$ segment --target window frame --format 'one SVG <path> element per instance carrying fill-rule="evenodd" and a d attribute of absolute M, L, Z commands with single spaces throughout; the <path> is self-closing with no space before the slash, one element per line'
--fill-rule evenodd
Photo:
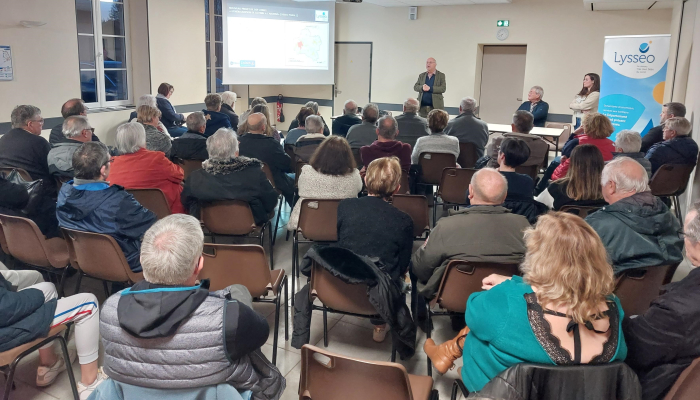
<path fill-rule="evenodd" d="M 208 72 L 209 76 L 207 83 L 207 93 L 221 93 L 230 90 L 230 85 L 221 84 L 222 90 L 218 90 L 218 87 L 216 83 L 216 73 L 217 69 L 223 70 L 223 60 L 221 67 L 216 67 L 216 44 L 221 43 L 223 51 L 224 38 L 219 42 L 216 41 L 216 17 L 221 17 L 222 29 L 222 36 L 223 32 L 224 4 L 225 0 L 221 0 L 222 5 L 221 14 L 222 15 L 216 14 L 216 0 L 204 0 L 204 3 L 208 5 L 205 9 L 205 18 L 207 18 L 209 25 L 209 40 L 205 40 L 205 44 L 208 48 L 209 52 L 208 65 L 205 72 Z"/>

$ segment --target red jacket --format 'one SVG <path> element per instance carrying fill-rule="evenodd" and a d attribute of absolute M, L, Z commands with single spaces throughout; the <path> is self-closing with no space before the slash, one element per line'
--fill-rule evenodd
<path fill-rule="evenodd" d="M 601 152 L 605 162 L 612 160 L 615 149 L 614 142 L 607 138 L 597 139 L 591 138 L 584 134 L 579 136 L 578 135 L 579 145 L 587 144 L 591 144 L 598 148 Z M 556 168 L 552 175 L 551 179 L 556 180 L 565 177 L 569 168 L 570 162 L 570 158 L 567 158 Z"/>
<path fill-rule="evenodd" d="M 180 184 L 185 177 L 182 169 L 168 160 L 162 151 L 152 151 L 142 148 L 134 153 L 117 156 L 111 166 L 108 179 L 111 185 L 117 184 L 126 188 L 157 188 L 163 191 L 170 207 L 171 213 L 186 213 L 179 197 L 184 187 Z"/>

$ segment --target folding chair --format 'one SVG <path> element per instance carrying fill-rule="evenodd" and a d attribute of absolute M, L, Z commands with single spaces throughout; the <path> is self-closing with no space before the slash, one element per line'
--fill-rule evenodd
<path fill-rule="evenodd" d="M 569 205 L 567 206 L 563 206 L 559 211 L 565 212 L 576 215 L 583 219 L 585 219 L 588 215 L 593 213 L 603 207 L 587 206 L 581 206 Z"/>
<path fill-rule="evenodd" d="M 170 208 L 167 199 L 161 189 L 155 188 L 129 188 L 125 190 L 132 195 L 143 207 L 153 212 L 159 220 L 160 219 L 165 218 L 171 214 Z"/>
<path fill-rule="evenodd" d="M 249 291 L 255 302 L 275 303 L 275 321 L 272 363 L 276 363 L 279 328 L 279 321 L 280 309 L 284 300 L 284 312 L 285 340 L 289 340 L 288 323 L 288 305 L 285 301 L 288 297 L 287 278 L 283 269 L 271 271 L 268 267 L 264 249 L 257 245 L 239 245 L 205 244 L 203 253 L 204 261 L 203 268 L 199 275 L 199 279 L 210 279 L 210 291 L 221 290 L 233 284 L 243 284 Z M 271 292 L 274 297 L 269 299 L 263 298 Z M 282 287 L 284 291 L 284 297 L 281 292 Z"/>
<path fill-rule="evenodd" d="M 428 208 L 429 208 L 426 197 L 421 195 L 411 195 L 395 194 L 393 197 L 392 203 L 395 207 L 409 215 L 413 221 L 414 233 L 413 231 L 414 240 L 424 240 L 430 234 L 430 224 Z"/>
<path fill-rule="evenodd" d="M 397 363 L 362 360 L 335 354 L 310 345 L 304 345 L 301 350 L 301 370 L 299 388 L 299 399 L 352 400 L 438 400 L 438 391 L 433 389 L 433 379 L 429 377 L 409 374 L 403 366 Z"/>
<path fill-rule="evenodd" d="M 534 180 L 532 181 L 536 181 L 538 173 L 539 173 L 540 165 L 531 165 L 529 166 L 519 166 L 515 168 L 515 172 L 517 173 L 524 174 L 529 176 Z"/>
<path fill-rule="evenodd" d="M 432 153 L 429 152 L 425 153 L 421 153 L 419 157 L 419 163 L 421 166 L 422 172 L 421 183 L 427 185 L 439 185 L 442 175 L 442 171 L 446 168 L 455 168 L 456 164 L 456 159 L 453 154 L 441 153 Z"/>
<path fill-rule="evenodd" d="M 478 159 L 479 159 L 477 147 L 474 143 L 459 143 L 460 152 L 457 161 L 461 168 L 474 168 Z"/>
<path fill-rule="evenodd" d="M 700 358 L 696 358 L 681 374 L 663 400 L 695 400 L 700 392 Z"/>
<path fill-rule="evenodd" d="M 197 170 L 202 169 L 202 165 L 203 161 L 199 160 L 179 159 L 177 163 L 183 169 L 184 179 L 187 179 L 192 172 Z"/>
<path fill-rule="evenodd" d="M 353 154 L 354 160 L 355 158 L 356 165 L 358 169 L 362 169 L 364 166 L 361 156 L 360 152 L 360 148 L 352 148 L 351 150 Z"/>
<path fill-rule="evenodd" d="M 615 293 L 619 298 L 623 308 L 625 315 L 641 315 L 649 309 L 651 302 L 659 296 L 661 288 L 664 284 L 669 283 L 674 274 L 678 264 L 629 269 L 623 272 L 617 279 Z"/>
<path fill-rule="evenodd" d="M 401 179 L 400 182 L 400 186 L 398 194 L 410 194 L 410 185 L 408 175 L 406 172 L 402 171 Z"/>
<path fill-rule="evenodd" d="M 291 171 L 295 171 L 296 165 L 296 156 L 294 151 L 295 145 L 285 144 L 284 146 L 284 150 L 286 153 L 290 158 L 290 169 Z"/>
<path fill-rule="evenodd" d="M 555 151 L 555 158 L 558 154 L 559 150 L 563 148 L 564 144 L 567 142 L 572 131 L 572 125 L 569 123 L 564 123 L 546 122 L 545 125 L 546 128 L 554 128 L 563 129 L 562 133 L 556 140 L 546 138 L 548 137 L 541 137 L 549 143 L 549 151 Z"/>
<path fill-rule="evenodd" d="M 277 216 L 274 231 L 272 238 L 272 246 L 274 246 L 276 239 L 282 208 L 284 202 L 284 198 L 281 191 L 277 189 L 274 182 L 274 178 L 268 164 L 263 162 L 262 168 L 268 180 L 272 186 L 278 194 L 278 205 Z"/>
<path fill-rule="evenodd" d="M 442 169 L 442 171 L 437 192 L 435 194 L 435 199 L 433 209 L 433 227 L 435 226 L 437 218 L 437 207 L 440 205 L 447 205 L 457 207 L 461 205 L 467 205 L 466 201 L 469 185 L 473 175 L 478 171 L 470 168 L 457 168 L 451 167 Z M 439 203 L 437 198 L 441 198 L 443 202 Z"/>
<path fill-rule="evenodd" d="M 694 164 L 685 165 L 679 164 L 664 164 L 655 172 L 651 178 L 649 185 L 653 195 L 660 197 L 670 197 L 675 211 L 676 216 L 681 223 L 683 222 L 682 214 L 680 209 L 679 196 L 685 191 L 691 174 L 695 166 Z"/>

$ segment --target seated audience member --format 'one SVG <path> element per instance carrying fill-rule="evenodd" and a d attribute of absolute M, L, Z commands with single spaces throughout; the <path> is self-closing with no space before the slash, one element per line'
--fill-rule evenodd
<path fill-rule="evenodd" d="M 403 113 L 397 116 L 396 120 L 398 124 L 398 128 L 401 133 L 399 140 L 404 143 L 409 144 L 411 148 L 415 148 L 416 143 L 419 138 L 427 136 L 430 134 L 427 121 L 426 119 L 419 116 L 418 112 L 420 108 L 420 104 L 416 98 L 408 98 L 403 104 Z"/>
<path fill-rule="evenodd" d="M 392 116 L 388 115 L 378 119 L 376 131 L 376 141 L 368 146 L 363 146 L 360 150 L 361 158 L 365 168 L 376 159 L 384 157 L 397 157 L 401 165 L 402 172 L 408 174 L 411 164 L 411 146 L 398 140 L 399 133 L 397 122 Z"/>
<path fill-rule="evenodd" d="M 541 193 L 534 200 L 541 202 L 551 209 L 558 211 L 564 206 L 596 206 L 601 207 L 607 204 L 602 194 L 601 177 L 604 164 L 601 152 L 593 145 L 583 145 L 575 147 L 571 155 L 571 163 L 566 176 L 553 182 Z"/>
<path fill-rule="evenodd" d="M 10 270 L 0 261 L 0 276 L 10 285 L 7 285 L 7 290 L 14 292 L 21 290 L 33 285 L 44 282 L 42 274 L 35 270 Z M 1 291 L 1 285 L 0 286 Z"/>
<path fill-rule="evenodd" d="M 310 159 L 310 165 L 303 166 L 298 180 L 298 193 L 299 197 L 290 216 L 287 227 L 291 232 L 297 228 L 302 199 L 338 199 L 355 198 L 362 189 L 362 179 L 356 167 L 354 158 L 346 139 L 337 135 L 333 135 L 320 144 Z"/>
<path fill-rule="evenodd" d="M 156 220 L 155 214 L 141 206 L 123 187 L 116 185 L 109 185 L 108 179 L 112 165 L 109 154 L 105 146 L 95 143 L 85 143 L 74 153 L 73 162 L 75 173 L 74 180 L 63 185 L 59 194 L 56 213 L 61 227 L 82 231 L 111 235 L 123 251 L 126 259 L 132 271 L 141 272 L 139 257 L 141 239 L 146 231 Z M 118 133 L 124 129 L 122 124 L 118 129 Z M 118 143 L 124 140 L 118 137 Z M 134 122 L 131 126 L 138 126 Z"/>
<path fill-rule="evenodd" d="M 288 130 L 287 134 L 284 140 L 284 145 L 294 145 L 299 137 L 306 135 L 307 132 L 305 127 L 306 119 L 310 116 L 314 115 L 312 108 L 302 107 L 294 120 L 298 120 L 298 127 Z"/>
<path fill-rule="evenodd" d="M 686 113 L 686 108 L 682 103 L 676 102 L 670 102 L 663 105 L 662 112 L 660 115 L 660 124 L 657 126 L 652 128 L 642 139 L 642 145 L 640 151 L 646 153 L 654 144 L 664 141 L 663 132 L 666 121 L 671 118 L 678 117 L 685 117 Z"/>
<path fill-rule="evenodd" d="M 57 292 L 53 283 L 41 282 L 15 291 L 4 277 L 0 275 L 0 341 L 0 352 L 4 352 L 19 346 L 47 336 L 51 328 L 61 325 L 73 324 L 75 328 L 75 343 L 81 371 L 81 380 L 77 383 L 79 399 L 84 400 L 107 378 L 98 367 L 98 351 L 100 337 L 99 326 L 99 310 L 96 297 L 90 293 L 79 293 L 69 297 L 58 298 Z M 57 355 L 52 344 L 39 349 L 39 363 L 36 376 L 36 387 L 46 387 L 55 382 L 59 375 L 69 367 L 63 357 Z"/>
<path fill-rule="evenodd" d="M 141 251 L 144 279 L 132 287 L 111 296 L 103 305 L 100 321 L 100 331 L 105 351 L 104 365 L 105 373 L 116 383 L 154 389 L 176 390 L 194 389 L 226 383 L 241 391 L 252 390 L 252 399 L 269 400 L 278 399 L 285 386 L 285 381 L 278 369 L 267 360 L 260 349 L 269 336 L 269 328 L 266 318 L 253 310 L 251 295 L 243 285 L 233 285 L 220 291 L 209 292 L 209 280 L 198 282 L 197 277 L 203 267 L 203 234 L 198 220 L 188 215 L 171 215 L 157 222 L 145 234 Z"/>
<path fill-rule="evenodd" d="M 665 123 L 663 134 L 663 141 L 652 146 L 645 156 L 651 163 L 653 175 L 663 164 L 672 164 L 695 165 L 697 161 L 698 150 L 698 146 L 694 140 L 688 136 L 692 128 L 689 121 L 682 117 L 674 117 L 668 119 Z"/>
<path fill-rule="evenodd" d="M 193 171 L 185 182 L 181 196 L 182 202 L 191 215 L 199 218 L 201 206 L 215 201 L 226 200 L 240 200 L 249 204 L 254 218 L 257 225 L 262 225 L 269 220 L 269 215 L 275 210 L 278 196 L 262 169 L 262 162 L 258 160 L 239 156 L 238 147 L 238 140 L 236 134 L 230 129 L 222 128 L 206 140 L 207 150 L 210 156 L 202 165 L 202 169 Z"/>
<path fill-rule="evenodd" d="M 593 229 L 581 219 L 568 213 L 551 213 L 541 217 L 534 228 L 529 228 L 525 233 L 527 252 L 520 268 L 524 276 L 509 277 L 493 274 L 482 280 L 484 291 L 473 293 L 468 299 L 465 316 L 467 326 L 457 337 L 438 346 L 431 339 L 427 339 L 423 349 L 439 371 L 447 371 L 458 357 L 463 356 L 462 379 L 469 392 L 478 392 L 492 379 L 511 366 L 521 363 L 534 363 L 552 365 L 600 364 L 625 360 L 627 350 L 621 326 L 624 314 L 618 298 L 613 295 L 615 280 L 602 243 Z"/>
<path fill-rule="evenodd" d="M 475 116 L 477 107 L 477 103 L 475 99 L 471 97 L 466 97 L 461 100 L 459 108 L 459 115 L 450 121 L 445 129 L 445 134 L 456 137 L 460 143 L 473 143 L 477 149 L 477 154 L 480 159 L 484 154 L 484 150 L 489 138 L 488 124 Z"/>
<path fill-rule="evenodd" d="M 395 281 L 400 281 L 407 271 L 410 261 L 413 243 L 413 222 L 410 216 L 394 207 L 389 202 L 394 194 L 399 190 L 401 177 L 401 167 L 397 158 L 393 157 L 378 158 L 370 163 L 366 170 L 365 179 L 368 195 L 360 198 L 343 199 L 338 206 L 337 218 L 338 246 L 348 249 L 359 255 L 379 258 L 385 267 L 384 271 Z M 384 321 L 372 319 L 371 322 L 375 325 L 373 339 L 377 342 L 385 341 L 387 326 Z"/>
<path fill-rule="evenodd" d="M 57 142 L 48 154 L 47 159 L 49 170 L 54 176 L 72 178 L 73 174 L 72 158 L 73 154 L 83 143 L 92 141 L 92 129 L 86 117 L 82 116 L 71 116 L 66 118 L 63 124 L 63 133 L 66 139 L 65 141 Z"/>
<path fill-rule="evenodd" d="M 271 125 L 272 119 L 269 109 L 267 105 L 257 105 L 252 108 L 251 113 L 260 113 L 264 115 L 266 119 L 265 135 L 273 137 L 278 143 L 282 140 L 279 132 Z"/>
<path fill-rule="evenodd" d="M 411 261 L 411 276 L 413 283 L 412 302 L 418 315 L 417 319 L 421 321 L 425 302 L 432 300 L 436 293 L 449 261 L 455 259 L 461 260 L 512 263 L 520 263 L 525 253 L 523 231 L 530 226 L 528 220 L 520 215 L 512 214 L 510 210 L 501 206 L 507 195 L 507 180 L 498 171 L 485 167 L 474 174 L 469 185 L 469 197 L 471 206 L 452 213 L 447 217 L 441 218 L 431 233 L 429 238 L 413 255 Z M 458 319 L 452 318 L 453 328 L 462 329 L 461 315 Z"/>
<path fill-rule="evenodd" d="M 700 282 L 700 237 L 700 203 L 696 202 L 685 218 L 684 235 L 686 257 L 693 268 L 683 280 L 664 286 L 664 293 L 651 303 L 650 307 L 644 314 L 623 320 L 623 332 L 628 345 L 628 355 L 625 362 L 635 370 L 641 383 L 643 400 L 662 400 L 678 378 L 694 359 L 700 357 Z"/>
<path fill-rule="evenodd" d="M 186 119 L 186 124 L 188 131 L 172 142 L 171 158 L 178 158 L 184 160 L 206 160 L 208 156 L 206 145 L 206 139 L 203 134 L 206 128 L 206 120 L 202 112 L 193 112 L 188 115 Z"/>
<path fill-rule="evenodd" d="M 353 126 L 361 123 L 362 122 L 361 118 L 357 115 L 358 111 L 358 107 L 356 102 L 352 100 L 347 100 L 344 105 L 343 115 L 335 119 L 332 124 L 332 133 L 339 136 L 346 137 L 349 129 Z"/>
<path fill-rule="evenodd" d="M 376 140 L 376 123 L 379 117 L 379 110 L 376 104 L 370 103 L 364 107 L 362 114 L 362 123 L 353 126 L 349 129 L 346 137 L 351 148 L 355 149 L 370 145 Z"/>
<path fill-rule="evenodd" d="M 521 166 L 542 166 L 547 158 L 549 150 L 549 144 L 541 137 L 530 134 L 533 127 L 533 115 L 528 111 L 517 110 L 513 116 L 511 126 L 512 132 L 508 133 L 492 135 L 488 144 L 486 154 L 490 159 L 487 166 L 494 168 L 498 168 L 498 163 L 497 158 L 501 142 L 506 138 L 518 138 L 526 142 L 530 150 L 530 156 Z"/>
<path fill-rule="evenodd" d="M 86 117 L 88 108 L 84 104 L 82 99 L 73 98 L 64 103 L 61 109 L 61 113 L 64 120 L 72 116 L 81 116 Z M 49 137 L 49 143 L 53 146 L 67 140 L 63 132 L 63 123 L 62 123 L 52 127 Z M 100 141 L 98 137 L 93 134 L 91 141 Z"/>
<path fill-rule="evenodd" d="M 518 109 L 518 111 L 526 111 L 532 114 L 534 118 L 534 127 L 545 127 L 548 115 L 549 105 L 542 100 L 544 92 L 543 88 L 539 86 L 533 86 L 528 93 L 528 100 L 521 105 Z"/>
<path fill-rule="evenodd" d="M 616 151 L 613 155 L 613 159 L 623 157 L 627 157 L 631 158 L 643 166 L 646 171 L 650 179 L 651 177 L 651 163 L 645 157 L 645 153 L 639 151 L 643 140 L 639 133 L 631 130 L 623 130 L 618 132 L 615 139 L 615 145 Z"/>
<path fill-rule="evenodd" d="M 529 175 L 517 173 L 515 169 L 526 161 L 530 155 L 530 149 L 524 140 L 517 138 L 505 138 L 501 143 L 497 158 L 499 166 L 498 171 L 506 178 L 507 184 L 507 198 L 532 198 L 534 186 L 534 182 Z"/>
<path fill-rule="evenodd" d="M 313 154 L 320 144 L 325 140 L 326 136 L 324 136 L 322 132 L 323 128 L 323 121 L 318 115 L 311 115 L 306 118 L 305 125 L 306 134 L 297 139 L 294 146 L 294 151 L 297 161 L 309 162 Z"/>
<path fill-rule="evenodd" d="M 610 120 L 605 115 L 591 112 L 587 114 L 584 118 L 583 124 L 572 136 L 566 143 L 562 149 L 561 163 L 556 168 L 551 175 L 551 180 L 556 180 L 562 178 L 566 175 L 570 162 L 570 157 L 575 147 L 579 145 L 590 144 L 599 149 L 604 162 L 612 160 L 615 149 L 614 143 L 608 137 L 614 132 L 614 128 Z"/>
<path fill-rule="evenodd" d="M 178 137 L 186 131 L 186 128 L 181 126 L 185 119 L 184 115 L 176 112 L 169 99 L 174 92 L 174 87 L 167 83 L 161 83 L 158 88 L 158 93 L 156 96 L 157 108 L 162 112 L 162 122 L 171 137 Z"/>
<path fill-rule="evenodd" d="M 116 144 L 120 155 L 114 158 L 111 165 L 110 184 L 119 185 L 127 189 L 136 188 L 156 188 L 162 190 L 168 202 L 169 207 L 172 213 L 184 213 L 185 211 L 180 200 L 184 175 L 182 168 L 168 160 L 162 152 L 146 150 L 146 136 L 141 124 L 133 123 L 125 123 L 117 128 Z"/>
<path fill-rule="evenodd" d="M 230 91 L 224 91 L 221 95 L 222 102 L 220 112 L 227 115 L 230 121 L 231 127 L 235 132 L 239 123 L 239 117 L 234 110 L 237 99 L 237 93 Z"/>
<path fill-rule="evenodd" d="M 137 122 L 138 115 L 137 111 L 140 106 L 147 105 L 153 107 L 158 108 L 156 98 L 154 95 L 146 94 L 139 97 L 136 104 L 136 110 L 130 113 L 128 122 Z M 164 133 L 168 132 L 168 136 L 171 136 L 167 129 L 163 123 L 161 119 L 158 123 L 157 129 L 161 132 Z"/>
<path fill-rule="evenodd" d="M 281 191 L 287 202 L 291 207 L 293 205 L 294 189 L 294 180 L 285 173 L 292 172 L 290 165 L 290 158 L 284 150 L 281 144 L 272 137 L 265 135 L 266 117 L 261 113 L 252 113 L 247 118 L 248 132 L 239 137 L 239 152 L 241 156 L 257 159 L 267 164 L 271 171 L 273 176 L 276 190 Z"/>
<path fill-rule="evenodd" d="M 146 136 L 146 149 L 153 151 L 161 151 L 166 157 L 170 156 L 172 145 L 172 139 L 168 133 L 159 131 L 158 129 L 161 113 L 157 108 L 149 106 L 142 106 L 137 109 L 137 120 L 144 128 Z"/>
<path fill-rule="evenodd" d="M 313 110 L 313 115 L 319 116 L 323 122 L 323 132 L 324 136 L 330 136 L 330 131 L 319 111 L 319 106 L 317 102 L 313 101 L 308 101 L 304 106 Z M 290 124 L 288 129 L 290 130 L 298 127 L 299 121 L 293 120 Z M 269 120 L 269 116 L 268 117 Z"/>
<path fill-rule="evenodd" d="M 49 170 L 47 160 L 51 147 L 46 139 L 40 136 L 44 121 L 39 108 L 29 105 L 19 105 L 12 110 L 11 117 L 11 122 L 13 129 L 0 136 L 0 167 L 15 168 L 21 168 L 28 172 L 33 180 L 42 180 L 45 188 L 45 194 L 32 210 L 24 210 L 21 216 L 25 216 L 33 220 L 38 226 L 41 231 L 47 238 L 58 237 L 60 234 L 55 216 L 55 206 L 56 186 L 55 181 Z"/>
<path fill-rule="evenodd" d="M 204 136 L 208 138 L 221 128 L 232 128 L 231 123 L 227 114 L 221 112 L 222 103 L 222 99 L 220 95 L 216 93 L 210 93 L 205 97 L 204 102 L 207 110 L 202 110 L 205 116 L 207 122 Z"/>
<path fill-rule="evenodd" d="M 428 115 L 428 123 L 430 131 L 430 135 L 419 138 L 412 152 L 411 159 L 412 164 L 419 164 L 420 156 L 423 153 L 443 153 L 455 155 L 455 161 L 459 156 L 460 151 L 459 144 L 459 140 L 455 137 L 449 136 L 444 132 L 445 128 L 448 124 L 449 116 L 444 110 L 435 109 L 430 111 Z"/>
<path fill-rule="evenodd" d="M 662 200 L 652 194 L 648 185 L 648 177 L 643 167 L 633 159 L 625 157 L 619 157 L 607 164 L 603 170 L 601 179 L 603 196 L 609 205 L 588 216 L 586 220 L 598 234 L 606 248 L 615 274 L 619 274 L 628 269 L 677 264 L 683 260 L 682 250 L 683 246 L 680 223 Z"/>

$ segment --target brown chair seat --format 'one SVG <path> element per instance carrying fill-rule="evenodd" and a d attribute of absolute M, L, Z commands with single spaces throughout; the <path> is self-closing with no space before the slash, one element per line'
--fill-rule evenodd
<path fill-rule="evenodd" d="M 270 271 L 272 283 L 272 291 L 275 296 L 279 294 L 280 285 L 281 285 L 285 275 L 284 270 L 280 269 L 281 270 L 274 270 Z"/>
<path fill-rule="evenodd" d="M 395 194 L 392 199 L 392 205 L 410 216 L 413 221 L 414 233 L 413 231 L 414 238 L 423 239 L 423 236 L 430 233 L 430 227 L 429 210 L 428 202 L 425 196 L 419 195 L 405 195 Z"/>
<path fill-rule="evenodd" d="M 614 292 L 618 297 L 624 311 L 625 315 L 641 315 L 649 309 L 652 301 L 658 297 L 662 286 L 670 282 L 678 264 L 672 265 L 658 266 L 643 268 L 636 268 L 623 271 L 618 278 L 616 283 L 616 287 Z"/>
<path fill-rule="evenodd" d="M 664 398 L 664 400 L 696 400 L 700 391 L 700 358 L 696 358 L 681 374 Z"/>
<path fill-rule="evenodd" d="M 0 366 L 5 366 L 11 363 L 22 353 L 48 337 L 56 336 L 66 330 L 66 325 L 58 325 L 50 330 L 46 337 L 39 338 L 33 341 L 16 347 L 1 353 L 0 354 Z"/>
<path fill-rule="evenodd" d="M 52 267 L 57 268 L 66 268 L 69 264 L 69 250 L 65 241 L 63 238 L 56 237 L 56 238 L 47 239 L 45 242 L 45 245 L 48 251 L 48 259 Z"/>
<path fill-rule="evenodd" d="M 408 374 L 408 377 L 411 389 L 412 395 L 414 400 L 429 400 L 430 398 L 433 386 L 433 379 L 428 376 L 416 375 Z"/>

